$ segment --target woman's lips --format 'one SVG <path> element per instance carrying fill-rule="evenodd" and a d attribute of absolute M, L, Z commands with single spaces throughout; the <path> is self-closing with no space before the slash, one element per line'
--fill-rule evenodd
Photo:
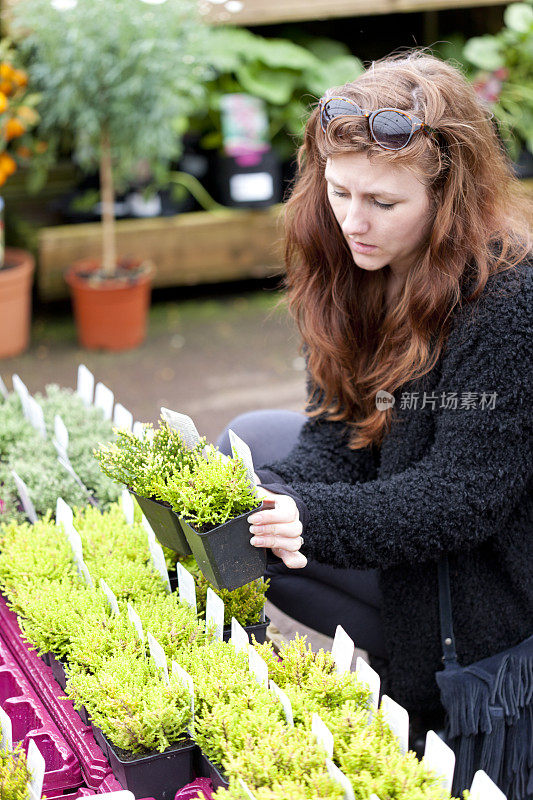
<path fill-rule="evenodd" d="M 373 252 L 376 248 L 376 246 L 363 244 L 359 242 L 349 239 L 349 243 L 351 248 L 355 251 L 359 253 L 365 254 Z"/>

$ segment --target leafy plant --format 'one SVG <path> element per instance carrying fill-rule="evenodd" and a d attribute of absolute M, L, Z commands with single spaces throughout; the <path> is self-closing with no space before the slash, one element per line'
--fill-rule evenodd
<path fill-rule="evenodd" d="M 30 776 L 27 766 L 26 755 L 21 742 L 14 747 L 12 752 L 4 750 L 0 748 L 0 797 L 4 800 L 28 800 L 28 783 Z"/>

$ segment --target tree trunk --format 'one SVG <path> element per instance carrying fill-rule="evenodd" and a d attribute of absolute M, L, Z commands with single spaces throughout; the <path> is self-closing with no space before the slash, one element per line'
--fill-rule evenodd
<path fill-rule="evenodd" d="M 114 211 L 115 193 L 113 181 L 111 149 L 109 134 L 106 128 L 103 128 L 101 138 L 100 183 L 102 210 L 102 268 L 106 277 L 113 277 L 116 271 L 116 251 L 115 218 Z"/>

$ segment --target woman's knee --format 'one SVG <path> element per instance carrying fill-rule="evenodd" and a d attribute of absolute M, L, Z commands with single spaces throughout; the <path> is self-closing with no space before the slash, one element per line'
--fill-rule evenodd
<path fill-rule="evenodd" d="M 230 422 L 217 441 L 217 445 L 221 451 L 227 455 L 231 454 L 231 446 L 229 438 L 229 430 L 233 430 L 250 448 L 254 462 L 258 465 L 284 457 L 289 453 L 297 441 L 300 430 L 306 419 L 304 415 L 297 412 L 267 409 L 248 412 L 237 416 Z"/>

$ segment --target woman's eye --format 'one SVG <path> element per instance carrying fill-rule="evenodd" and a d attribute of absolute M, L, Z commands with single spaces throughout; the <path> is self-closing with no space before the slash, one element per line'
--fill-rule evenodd
<path fill-rule="evenodd" d="M 394 203 L 390 204 L 387 204 L 381 203 L 376 200 L 373 200 L 374 204 L 383 209 L 391 209 L 393 208 L 395 204 Z"/>
<path fill-rule="evenodd" d="M 332 189 L 331 191 L 334 196 L 342 197 L 346 197 L 349 196 L 345 193 L 340 192 L 336 190 Z"/>

